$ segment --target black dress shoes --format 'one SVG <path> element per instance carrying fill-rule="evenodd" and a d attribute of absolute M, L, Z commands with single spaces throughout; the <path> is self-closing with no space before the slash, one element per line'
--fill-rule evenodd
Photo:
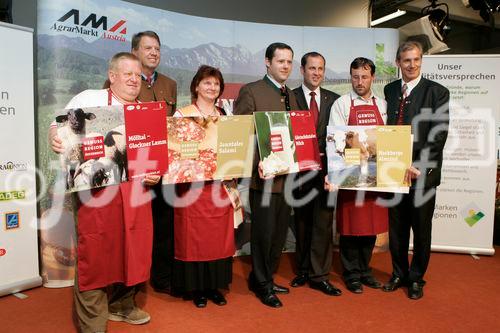
<path fill-rule="evenodd" d="M 342 294 L 341 290 L 335 287 L 327 280 L 322 281 L 320 282 L 316 282 L 311 280 L 310 282 L 309 280 L 309 286 L 313 289 L 319 290 L 323 292 L 325 294 L 331 296 L 339 296 Z"/>
<path fill-rule="evenodd" d="M 382 287 L 382 283 L 381 283 L 378 281 L 372 276 L 368 276 L 366 277 L 362 277 L 361 279 L 361 283 L 366 286 L 370 288 L 376 289 L 380 289 Z"/>
<path fill-rule="evenodd" d="M 404 283 L 402 279 L 396 276 L 393 276 L 387 283 L 383 285 L 382 290 L 385 292 L 392 292 L 404 285 Z"/>
<path fill-rule="evenodd" d="M 289 288 L 277 285 L 278 284 L 273 283 L 272 292 L 276 294 L 288 294 L 289 292 Z"/>
<path fill-rule="evenodd" d="M 212 301 L 215 304 L 219 306 L 222 306 L 227 304 L 227 301 L 220 291 L 216 289 L 211 290 L 207 291 L 206 295 L 208 299 Z"/>
<path fill-rule="evenodd" d="M 207 303 L 207 298 L 202 291 L 194 291 L 192 297 L 193 295 L 193 302 L 197 308 L 202 308 L 206 307 Z"/>
<path fill-rule="evenodd" d="M 360 280 L 358 280 L 354 279 L 354 280 L 345 281 L 347 289 L 353 293 L 358 294 L 364 293 L 363 292 L 363 286 Z"/>
<path fill-rule="evenodd" d="M 413 300 L 417 300 L 423 297 L 423 286 L 417 282 L 414 282 L 410 284 L 408 288 L 408 297 Z"/>
<path fill-rule="evenodd" d="M 296 287 L 304 286 L 309 279 L 307 274 L 299 274 L 290 282 L 290 286 L 295 288 Z"/>
<path fill-rule="evenodd" d="M 257 295 L 263 304 L 270 307 L 274 308 L 278 308 L 283 306 L 283 305 L 279 299 L 274 293 L 270 292 L 269 293 L 263 294 L 259 294 Z"/>

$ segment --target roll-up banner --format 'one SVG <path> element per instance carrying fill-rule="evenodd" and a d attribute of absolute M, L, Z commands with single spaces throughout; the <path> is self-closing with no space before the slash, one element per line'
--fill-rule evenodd
<path fill-rule="evenodd" d="M 500 110 L 500 55 L 440 55 L 438 56 L 425 56 L 422 65 L 423 77 L 433 80 L 447 87 L 450 91 L 450 121 L 448 138 L 444 150 L 444 157 L 441 184 L 438 188 L 433 222 L 432 249 L 438 251 L 494 255 L 493 243 L 494 209 L 497 162 L 497 148 L 495 142 Z"/>
<path fill-rule="evenodd" d="M 0 140 L 2 144 L 0 150 L 0 296 L 20 291 L 41 285 L 41 279 L 38 268 L 38 254 L 36 208 L 36 182 L 35 159 L 33 76 L 33 29 L 26 28 L 0 22 L 0 39 L 4 48 L 0 55 L 0 71 L 1 75 L 0 86 Z"/>

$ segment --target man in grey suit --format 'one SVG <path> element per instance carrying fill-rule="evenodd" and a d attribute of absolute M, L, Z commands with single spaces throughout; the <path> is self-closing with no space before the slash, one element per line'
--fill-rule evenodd
<path fill-rule="evenodd" d="M 393 269 L 393 273 L 389 282 L 383 286 L 383 290 L 389 292 L 393 291 L 404 285 L 408 285 L 408 298 L 416 300 L 423 296 L 424 277 L 430 258 L 432 221 L 435 204 L 436 187 L 440 184 L 443 149 L 447 138 L 449 118 L 449 90 L 440 84 L 422 77 L 421 73 L 422 55 L 422 46 L 416 42 L 405 42 L 398 48 L 396 62 L 402 73 L 402 80 L 397 80 L 385 86 L 384 91 L 387 104 L 387 125 L 411 125 L 414 137 L 413 148 L 412 165 L 407 171 L 407 181 L 411 183 L 409 194 L 404 194 L 401 201 L 395 206 L 389 209 L 389 240 Z M 414 232 L 414 247 L 411 265 L 408 261 L 408 252 L 410 229 Z"/>
<path fill-rule="evenodd" d="M 281 307 L 282 303 L 276 295 L 278 293 L 284 294 L 289 292 L 288 288 L 276 285 L 273 280 L 273 274 L 277 270 L 282 250 L 287 236 L 288 224 L 291 214 L 291 208 L 285 199 L 283 191 L 286 176 L 278 176 L 265 180 L 260 167 L 259 159 L 257 151 L 254 160 L 253 173 L 250 186 L 252 271 L 249 276 L 249 287 L 264 304 L 271 307 Z M 246 115 L 262 111 L 282 111 L 299 110 L 294 94 L 285 84 L 292 70 L 293 50 L 285 43 L 273 43 L 266 48 L 265 61 L 267 72 L 263 79 L 249 83 L 242 87 L 234 104 L 233 115 Z"/>
<path fill-rule="evenodd" d="M 324 79 L 326 61 L 322 55 L 316 52 L 308 52 L 301 58 L 301 73 L 303 77 L 303 84 L 294 90 L 300 110 L 310 110 L 316 122 L 316 130 L 322 165 L 322 170 L 297 174 L 299 186 L 294 190 L 294 199 L 298 201 L 298 205 L 294 206 L 295 229 L 296 235 L 296 277 L 289 283 L 293 287 L 303 286 L 308 281 L 310 287 L 321 291 L 327 295 L 334 296 L 341 296 L 341 291 L 329 282 L 329 274 L 331 269 L 333 248 L 332 238 L 333 208 L 333 202 L 328 202 L 329 193 L 324 188 L 324 179 L 327 172 L 326 145 L 326 129 L 329 119 L 331 106 L 339 95 L 320 87 Z"/>

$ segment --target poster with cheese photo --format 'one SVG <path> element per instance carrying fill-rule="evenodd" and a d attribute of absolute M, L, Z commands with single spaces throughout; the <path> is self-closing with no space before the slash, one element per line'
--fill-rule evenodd
<path fill-rule="evenodd" d="M 318 144 L 313 118 L 309 111 L 291 111 L 289 112 L 277 111 L 275 112 L 260 112 L 254 113 L 255 124 L 258 141 L 259 155 L 262 162 L 264 176 L 288 174 L 308 170 L 317 170 L 321 169 Z"/>

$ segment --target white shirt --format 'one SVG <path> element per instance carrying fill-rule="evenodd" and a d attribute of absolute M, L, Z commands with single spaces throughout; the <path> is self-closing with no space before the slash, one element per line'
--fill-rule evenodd
<path fill-rule="evenodd" d="M 369 98 L 365 99 L 360 96 L 355 92 L 351 91 L 350 93 L 343 95 L 336 100 L 332 106 L 330 111 L 329 126 L 338 125 L 347 125 L 349 120 L 350 109 L 351 103 L 351 99 L 354 100 L 354 105 L 373 105 L 373 97 L 375 97 L 375 101 L 384 124 L 386 124 L 387 118 L 387 105 L 385 100 L 375 96 L 372 91 Z"/>
<path fill-rule="evenodd" d="M 402 78 L 401 83 L 401 90 L 403 86 L 406 83 L 407 85 L 406 96 L 409 96 L 414 87 L 417 86 L 420 81 L 422 76 L 420 74 L 417 78 L 411 81 L 407 82 L 405 82 L 404 81 Z"/>
<path fill-rule="evenodd" d="M 320 87 L 318 87 L 313 91 L 311 91 L 308 87 L 303 84 L 302 85 L 302 89 L 304 93 L 305 98 L 308 106 L 308 109 L 310 109 L 310 104 L 311 98 L 310 93 L 312 92 L 316 92 L 315 99 L 318 106 L 318 113 L 320 110 L 320 104 L 321 100 L 320 95 Z"/>
<path fill-rule="evenodd" d="M 65 107 L 65 109 L 83 108 L 91 107 L 108 106 L 108 89 L 102 89 L 96 90 L 88 89 L 74 96 L 68 103 Z M 123 105 L 112 93 L 112 105 Z M 57 122 L 53 121 L 49 127 L 57 127 Z"/>
<path fill-rule="evenodd" d="M 108 106 L 108 89 L 92 90 L 89 89 L 82 92 L 73 97 L 66 106 L 65 109 L 82 108 L 89 107 Z M 111 105 L 123 105 L 112 93 L 112 100 Z"/>
<path fill-rule="evenodd" d="M 285 87 L 285 83 L 281 84 L 279 83 L 272 77 L 268 74 L 266 74 L 267 78 L 279 89 L 281 89 L 284 85 Z"/>

